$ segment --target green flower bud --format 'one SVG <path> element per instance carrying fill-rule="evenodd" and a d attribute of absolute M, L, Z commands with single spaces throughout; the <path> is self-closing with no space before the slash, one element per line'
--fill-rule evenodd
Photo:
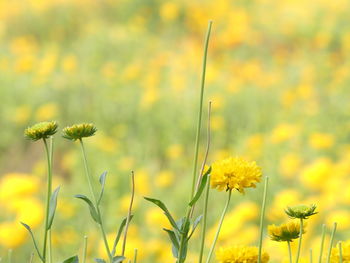
<path fill-rule="evenodd" d="M 63 130 L 63 134 L 62 136 L 67 139 L 75 141 L 78 140 L 82 139 L 84 137 L 89 137 L 93 136 L 96 133 L 97 129 L 93 124 L 89 123 L 84 123 L 80 124 L 76 124 L 72 126 L 64 128 Z"/>
<path fill-rule="evenodd" d="M 316 207 L 316 205 L 312 204 L 314 205 L 299 205 L 291 207 L 287 207 L 285 211 L 287 215 L 291 218 L 307 219 L 311 216 L 318 213 L 316 211 L 315 213 Z"/>
<path fill-rule="evenodd" d="M 42 139 L 46 139 L 53 135 L 57 132 L 58 125 L 56 121 L 53 121 L 49 122 L 41 122 L 34 125 L 25 129 L 24 134 L 26 138 L 31 140 L 36 141 Z"/>

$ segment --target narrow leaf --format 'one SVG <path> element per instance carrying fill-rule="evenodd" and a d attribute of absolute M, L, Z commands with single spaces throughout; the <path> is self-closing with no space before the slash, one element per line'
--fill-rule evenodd
<path fill-rule="evenodd" d="M 101 191 L 97 204 L 99 205 L 102 199 L 104 192 L 106 181 L 107 172 L 106 171 L 102 173 L 99 179 L 99 181 L 101 185 L 102 189 L 101 187 Z"/>
<path fill-rule="evenodd" d="M 174 232 L 175 231 L 169 230 L 164 228 L 163 230 L 167 233 L 172 243 L 173 247 L 173 251 L 174 257 L 178 258 L 179 244 L 179 242 Z"/>
<path fill-rule="evenodd" d="M 124 218 L 118 230 L 117 236 L 116 236 L 112 250 L 111 254 L 114 255 L 115 255 L 116 249 L 117 246 L 119 241 L 124 228 L 127 222 L 127 218 L 128 217 Z M 132 220 L 133 216 L 132 214 L 130 217 L 130 221 Z"/>
<path fill-rule="evenodd" d="M 50 202 L 49 213 L 48 223 L 47 230 L 51 229 L 51 228 L 54 218 L 57 205 L 57 199 L 60 188 L 59 186 L 58 188 L 56 188 L 51 196 Z"/>
<path fill-rule="evenodd" d="M 75 195 L 75 197 L 84 201 L 88 204 L 91 216 L 92 216 L 93 220 L 99 224 L 101 224 L 101 222 L 99 216 L 95 207 L 89 198 L 84 195 Z"/>
<path fill-rule="evenodd" d="M 201 215 L 197 217 L 193 223 L 191 234 L 189 235 L 188 240 L 191 238 L 195 230 L 202 219 L 203 215 Z"/>
<path fill-rule="evenodd" d="M 20 222 L 28 231 L 30 233 L 32 240 L 34 244 L 34 246 L 39 257 L 42 261 L 42 262 L 46 262 L 45 261 L 40 252 L 38 248 L 37 244 L 35 240 L 35 238 L 30 226 L 22 222 Z"/>
<path fill-rule="evenodd" d="M 163 202 L 159 200 L 151 198 L 145 197 L 144 198 L 144 199 L 153 203 L 163 210 L 169 221 L 173 227 L 179 231 L 180 231 L 175 221 L 171 215 L 169 211 Z"/>
<path fill-rule="evenodd" d="M 209 176 L 209 175 L 211 171 L 211 166 L 205 173 L 202 177 L 201 183 L 195 195 L 189 204 L 191 207 L 196 203 L 202 194 L 205 187 L 207 183 Z"/>
<path fill-rule="evenodd" d="M 98 263 L 105 263 L 107 262 L 103 259 L 95 258 L 95 261 Z"/>
<path fill-rule="evenodd" d="M 123 261 L 124 259 L 125 261 L 125 257 L 123 256 L 116 256 L 114 257 L 112 262 L 115 263 L 119 263 Z"/>
<path fill-rule="evenodd" d="M 63 261 L 62 263 L 79 263 L 79 259 L 78 256 L 74 256 L 72 257 L 71 257 Z"/>

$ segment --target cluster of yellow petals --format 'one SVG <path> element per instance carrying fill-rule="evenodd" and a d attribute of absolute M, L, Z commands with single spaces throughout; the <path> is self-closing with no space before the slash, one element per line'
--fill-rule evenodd
<path fill-rule="evenodd" d="M 350 240 L 343 242 L 342 243 L 342 262 L 345 263 L 350 263 Z M 331 258 L 330 262 L 332 263 L 336 263 L 340 262 L 339 257 L 340 257 L 339 253 L 339 249 L 338 246 L 332 249 Z"/>
<path fill-rule="evenodd" d="M 254 263 L 258 262 L 258 248 L 256 247 L 234 246 L 231 246 L 233 247 L 221 248 L 219 249 L 217 253 L 217 261 L 220 263 Z M 265 252 L 263 252 L 262 255 L 261 262 L 263 263 L 267 263 L 269 260 L 269 255 Z"/>
<path fill-rule="evenodd" d="M 268 226 L 268 231 L 270 236 L 272 240 L 277 241 L 291 241 L 295 239 L 299 238 L 300 232 L 300 222 L 291 221 L 290 222 L 277 226 L 273 224 L 273 225 Z M 303 232 L 304 234 L 305 230 L 303 227 Z"/>
<path fill-rule="evenodd" d="M 223 160 L 219 161 L 213 163 L 211 167 L 211 184 L 212 188 L 218 189 L 219 191 L 236 189 L 243 194 L 245 188 L 255 187 L 256 183 L 260 182 L 262 174 L 261 168 L 255 162 L 251 162 L 244 159 L 240 157 L 230 157 Z"/>

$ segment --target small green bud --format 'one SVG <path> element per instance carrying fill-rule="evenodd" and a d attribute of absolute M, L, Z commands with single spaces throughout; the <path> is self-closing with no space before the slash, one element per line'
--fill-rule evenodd
<path fill-rule="evenodd" d="M 25 129 L 24 134 L 26 138 L 31 140 L 36 141 L 42 139 L 46 139 L 53 135 L 57 132 L 58 125 L 56 121 L 53 121 L 49 122 L 41 122 L 34 125 Z"/>
<path fill-rule="evenodd" d="M 63 130 L 63 134 L 62 136 L 67 139 L 75 141 L 78 140 L 82 139 L 84 137 L 89 137 L 93 136 L 96 133 L 97 129 L 93 124 L 89 123 L 84 123 L 80 124 L 76 124 L 72 126 L 64 128 Z"/>
<path fill-rule="evenodd" d="M 316 211 L 315 213 L 316 207 L 317 206 L 313 204 L 311 205 L 298 205 L 291 207 L 287 207 L 285 211 L 287 215 L 291 218 L 307 219 L 311 216 L 318 213 Z"/>

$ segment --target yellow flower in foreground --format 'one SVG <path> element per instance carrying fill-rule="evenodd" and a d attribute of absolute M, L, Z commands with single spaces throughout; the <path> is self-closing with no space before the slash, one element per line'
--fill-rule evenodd
<path fill-rule="evenodd" d="M 350 239 L 349 241 L 343 242 L 342 243 L 342 262 L 345 263 L 349 263 L 350 261 Z M 332 249 L 331 256 L 331 263 L 336 263 L 340 262 L 339 259 L 339 250 L 338 246 Z"/>
<path fill-rule="evenodd" d="M 213 163 L 211 173 L 211 184 L 212 188 L 216 188 L 220 191 L 225 190 L 230 190 L 235 189 L 242 193 L 244 193 L 245 188 L 255 187 L 256 183 L 260 182 L 261 176 L 262 175 L 261 168 L 254 162 L 250 162 L 240 157 L 229 157 L 229 158 L 219 161 Z"/>
<path fill-rule="evenodd" d="M 282 242 L 287 241 L 292 243 L 293 239 L 298 239 L 300 235 L 300 224 L 301 223 L 292 221 L 285 224 L 282 224 L 278 226 L 274 225 L 272 225 L 268 226 L 268 230 L 270 238 L 275 241 Z M 303 227 L 303 229 L 303 234 L 305 231 Z"/>
<path fill-rule="evenodd" d="M 234 247 L 220 248 L 217 254 L 217 258 L 218 262 L 223 263 L 257 263 L 258 261 L 258 248 L 256 247 L 232 246 Z M 269 255 L 265 252 L 263 252 L 261 262 L 265 263 L 269 261 Z"/>

